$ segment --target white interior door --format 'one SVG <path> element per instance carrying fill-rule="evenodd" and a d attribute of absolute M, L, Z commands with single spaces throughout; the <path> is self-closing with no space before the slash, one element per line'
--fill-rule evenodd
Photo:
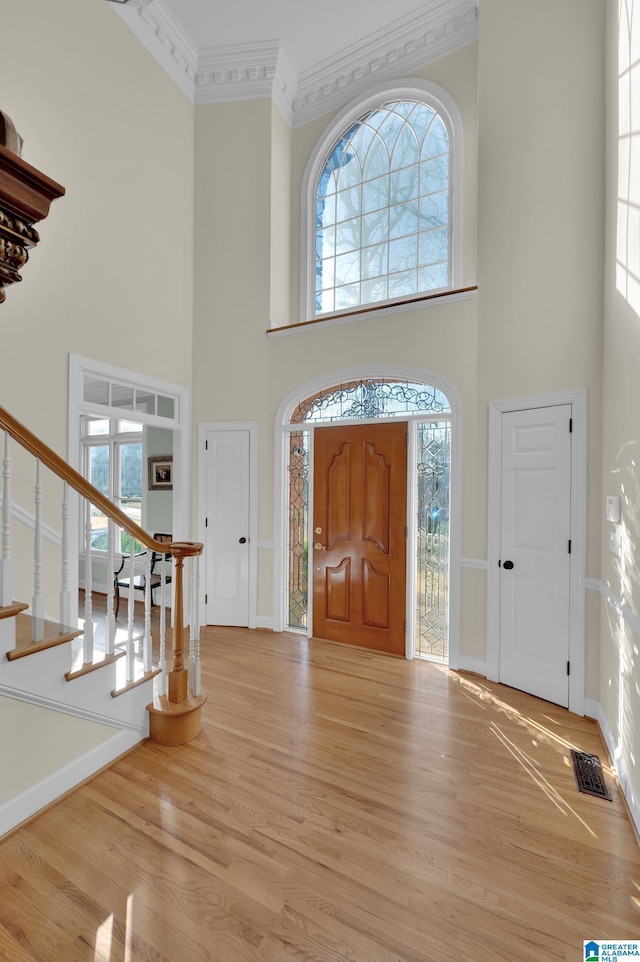
<path fill-rule="evenodd" d="M 249 430 L 213 430 L 206 433 L 206 562 L 205 615 L 207 624 L 238 626 L 249 626 L 249 521 L 250 435 Z"/>
<path fill-rule="evenodd" d="M 568 706 L 569 619 L 570 606 L 571 404 L 502 414 L 502 427 L 500 586 L 500 639 L 499 672 L 501 682 L 563 706 Z"/>

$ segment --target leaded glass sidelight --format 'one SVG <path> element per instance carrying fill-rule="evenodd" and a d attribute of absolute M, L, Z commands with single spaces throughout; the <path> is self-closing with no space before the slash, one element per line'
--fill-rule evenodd
<path fill-rule="evenodd" d="M 450 422 L 420 422 L 417 434 L 417 585 L 416 608 L 416 655 L 446 661 L 448 657 L 449 569 L 450 472 Z"/>
<path fill-rule="evenodd" d="M 288 474 L 289 496 L 288 531 L 288 558 L 289 564 L 287 594 L 288 606 L 288 628 L 303 629 L 307 627 L 308 579 L 308 547 L 307 543 L 308 515 L 309 449 L 310 437 L 308 431 L 296 431 L 288 435 Z"/>

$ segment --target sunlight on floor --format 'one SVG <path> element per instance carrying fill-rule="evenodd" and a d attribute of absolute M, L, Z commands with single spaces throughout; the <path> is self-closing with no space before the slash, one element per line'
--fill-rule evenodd
<path fill-rule="evenodd" d="M 525 716 L 517 709 L 499 697 L 487 685 L 470 679 L 458 673 L 449 673 L 447 668 L 443 670 L 448 672 L 450 678 L 460 685 L 461 693 L 478 707 L 485 710 L 490 708 L 503 714 L 526 730 L 533 748 L 537 748 L 542 744 L 546 744 L 557 749 L 562 753 L 564 764 L 570 766 L 568 752 L 573 748 L 579 747 L 544 725 L 530 717 Z M 547 779 L 541 772 L 539 764 L 510 738 L 505 733 L 494 721 L 489 720 L 489 730 L 501 743 L 537 786 L 549 799 L 563 816 L 571 815 L 579 821 L 592 837 L 597 838 L 597 834 L 593 830 L 563 796 Z M 557 726 L 558 722 L 544 715 L 549 725 Z M 609 765 L 602 768 L 612 776 L 614 772 Z"/>
<path fill-rule="evenodd" d="M 561 814 L 566 815 L 571 814 L 578 820 L 593 837 L 597 839 L 597 835 L 592 829 L 566 800 L 551 784 L 539 770 L 537 763 L 523 751 L 497 726 L 493 722 L 490 730 L 496 736 L 534 782 L 547 796 L 556 807 Z"/>

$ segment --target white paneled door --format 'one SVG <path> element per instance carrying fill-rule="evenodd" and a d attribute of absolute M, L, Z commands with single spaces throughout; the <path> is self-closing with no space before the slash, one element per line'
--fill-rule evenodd
<path fill-rule="evenodd" d="M 249 626 L 249 520 L 250 434 L 249 430 L 210 430 L 206 435 L 206 605 L 206 623 L 216 625 Z"/>
<path fill-rule="evenodd" d="M 571 405 L 551 406 L 502 414 L 500 586 L 500 652 L 499 673 L 501 682 L 563 706 L 568 706 L 570 582 L 571 435 L 570 431 Z"/>

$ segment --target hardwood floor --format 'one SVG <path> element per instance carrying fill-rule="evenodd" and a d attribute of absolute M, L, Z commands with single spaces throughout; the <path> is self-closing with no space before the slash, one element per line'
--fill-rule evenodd
<path fill-rule="evenodd" d="M 208 693 L 202 734 L 188 746 L 172 750 L 148 742 L 0 843 L 0 958 L 18 962 L 422 962 L 433 959 L 530 962 L 583 959 L 582 940 L 640 938 L 640 851 L 595 724 L 541 701 L 471 675 L 451 673 L 436 666 L 271 632 L 208 628 L 202 631 L 203 683 Z M 612 803 L 578 793 L 569 759 L 569 747 L 600 755 L 613 799 Z"/>

